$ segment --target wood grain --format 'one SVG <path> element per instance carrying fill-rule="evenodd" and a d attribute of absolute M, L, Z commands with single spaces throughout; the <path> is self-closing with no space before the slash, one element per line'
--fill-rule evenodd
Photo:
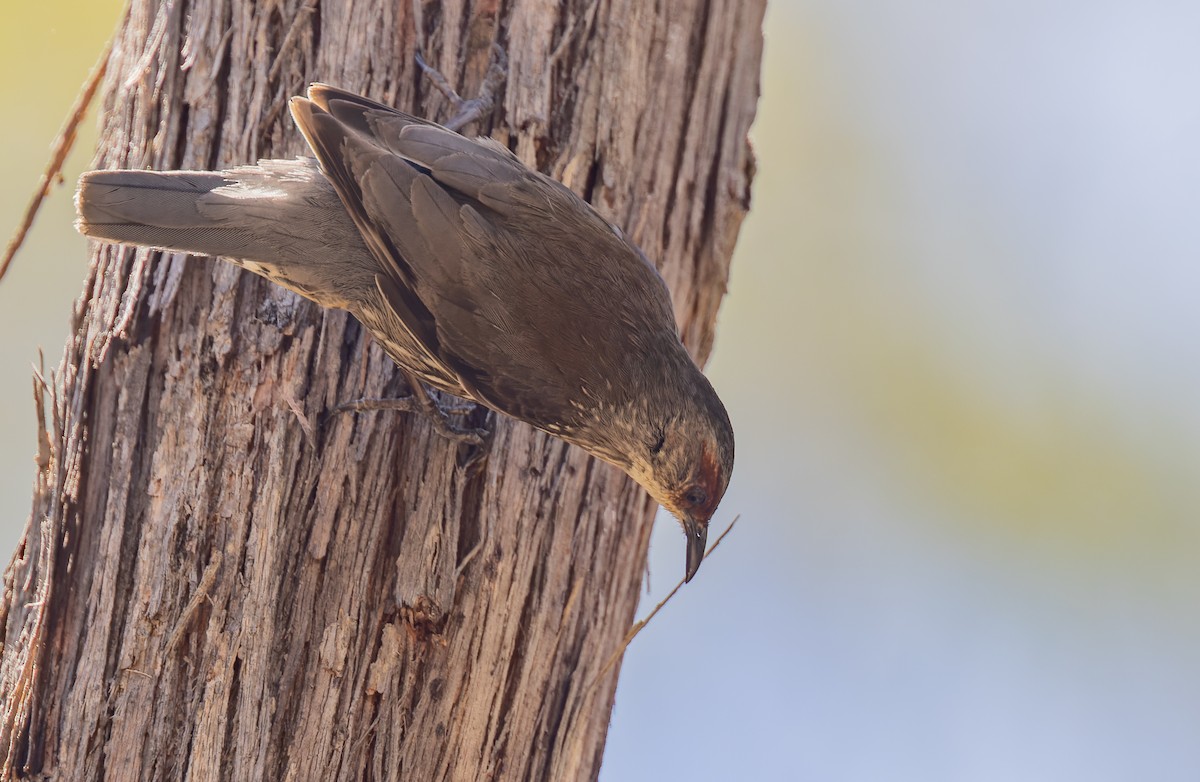
<path fill-rule="evenodd" d="M 5 777 L 72 780 L 377 780 L 596 779 L 617 679 L 587 688 L 634 618 L 655 505 L 620 472 L 524 425 L 499 419 L 489 460 L 474 470 L 420 418 L 388 413 L 326 416 L 341 401 L 403 392 L 399 374 L 356 323 L 219 261 L 95 246 L 53 398 L 26 536 L 5 574 L 0 667 L 0 757 Z M 738 228 L 748 208 L 753 159 L 747 138 L 758 98 L 763 0 L 553 2 L 530 0 L 423 3 L 217 0 L 132 0 L 109 62 L 98 167 L 209 168 L 304 152 L 284 106 L 311 81 L 328 82 L 437 119 L 448 115 L 444 99 L 415 73 L 418 49 L 468 96 L 484 74 L 493 40 L 508 51 L 511 70 L 490 130 L 529 163 L 565 181 L 628 231 L 659 264 L 672 289 L 685 343 L 701 358 L 708 356 Z"/>

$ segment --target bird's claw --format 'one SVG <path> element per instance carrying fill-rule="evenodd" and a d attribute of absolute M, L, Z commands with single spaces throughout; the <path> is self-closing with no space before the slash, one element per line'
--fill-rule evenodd
<path fill-rule="evenodd" d="M 482 448 L 490 442 L 491 428 L 462 427 L 451 421 L 450 416 L 472 413 L 478 406 L 462 400 L 448 403 L 439 403 L 432 398 L 422 383 L 410 377 L 410 386 L 413 390 L 408 396 L 389 398 L 364 398 L 341 404 L 334 408 L 330 413 L 385 411 L 417 412 L 423 414 L 431 423 L 438 434 L 456 443 Z"/>

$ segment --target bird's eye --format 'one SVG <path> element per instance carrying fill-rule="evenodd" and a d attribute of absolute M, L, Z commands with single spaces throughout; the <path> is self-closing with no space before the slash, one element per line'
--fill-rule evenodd
<path fill-rule="evenodd" d="M 704 506 L 707 502 L 707 494 L 704 489 L 698 486 L 692 486 L 686 493 L 684 497 L 685 501 L 692 507 L 699 507 Z"/>

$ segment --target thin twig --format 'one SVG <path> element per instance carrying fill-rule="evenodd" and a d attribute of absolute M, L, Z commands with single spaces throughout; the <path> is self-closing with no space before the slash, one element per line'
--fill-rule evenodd
<path fill-rule="evenodd" d="M 284 58 L 295 44 L 301 27 L 315 11 L 317 7 L 317 0 L 305 0 L 301 6 L 296 12 L 288 31 L 282 43 L 276 53 L 268 75 L 268 83 L 274 83 L 279 75 L 284 63 Z"/>
<path fill-rule="evenodd" d="M 25 213 L 24 218 L 7 247 L 0 263 L 0 281 L 4 278 L 14 257 L 22 245 L 34 221 L 44 199 L 48 195 L 53 184 L 61 178 L 61 169 L 76 139 L 78 126 L 91 103 L 106 71 L 112 47 L 112 39 L 110 39 L 71 111 L 68 120 L 56 138 L 51 159 L 41 178 L 37 189 Z"/>
<path fill-rule="evenodd" d="M 173 654 L 202 603 L 210 598 L 209 593 L 215 582 L 223 561 L 223 551 L 216 550 L 204 571 L 195 592 L 181 612 L 165 648 L 168 654 Z"/>
<path fill-rule="evenodd" d="M 662 601 L 658 603 L 646 617 L 633 625 L 620 645 L 607 660 L 600 671 L 589 685 L 589 689 L 594 688 L 619 660 L 633 640 L 684 585 L 685 580 L 681 579 Z M 701 562 L 709 557 L 732 530 L 741 516 L 737 515 L 707 551 Z"/>
<path fill-rule="evenodd" d="M 33 367 L 33 392 L 36 409 L 37 426 L 38 454 L 35 458 L 38 469 L 38 481 L 48 480 L 47 474 L 52 458 L 52 444 L 46 422 L 46 393 L 52 389 L 45 378 L 44 352 L 39 347 L 39 364 Z"/>
<path fill-rule="evenodd" d="M 592 27 L 599 4 L 598 0 L 593 0 L 585 13 L 581 16 L 572 15 L 569 19 L 566 32 L 561 37 L 550 57 L 548 71 L 553 69 L 581 29 L 581 22 L 588 28 Z"/>
<path fill-rule="evenodd" d="M 307 415 L 304 412 L 302 405 L 294 397 L 290 392 L 285 392 L 284 400 L 297 419 L 302 429 L 306 442 L 310 447 L 314 445 L 315 439 L 315 432 L 314 427 Z"/>

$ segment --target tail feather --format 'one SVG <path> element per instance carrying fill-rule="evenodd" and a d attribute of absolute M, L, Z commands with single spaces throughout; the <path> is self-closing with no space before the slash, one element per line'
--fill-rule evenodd
<path fill-rule="evenodd" d="M 100 240 L 199 255 L 221 256 L 326 306 L 343 307 L 346 302 L 341 292 L 348 286 L 366 286 L 373 290 L 377 266 L 332 186 L 320 172 L 314 159 L 264 160 L 258 164 L 220 172 L 107 170 L 87 172 L 81 177 L 75 199 L 78 216 L 76 227 L 83 234 Z"/>
<path fill-rule="evenodd" d="M 93 171 L 82 175 L 76 197 L 78 217 L 76 227 L 81 233 L 102 240 L 190 253 L 252 258 L 259 243 L 252 233 L 206 208 L 206 202 L 220 201 L 213 191 L 234 184 L 223 173 L 205 172 Z"/>

